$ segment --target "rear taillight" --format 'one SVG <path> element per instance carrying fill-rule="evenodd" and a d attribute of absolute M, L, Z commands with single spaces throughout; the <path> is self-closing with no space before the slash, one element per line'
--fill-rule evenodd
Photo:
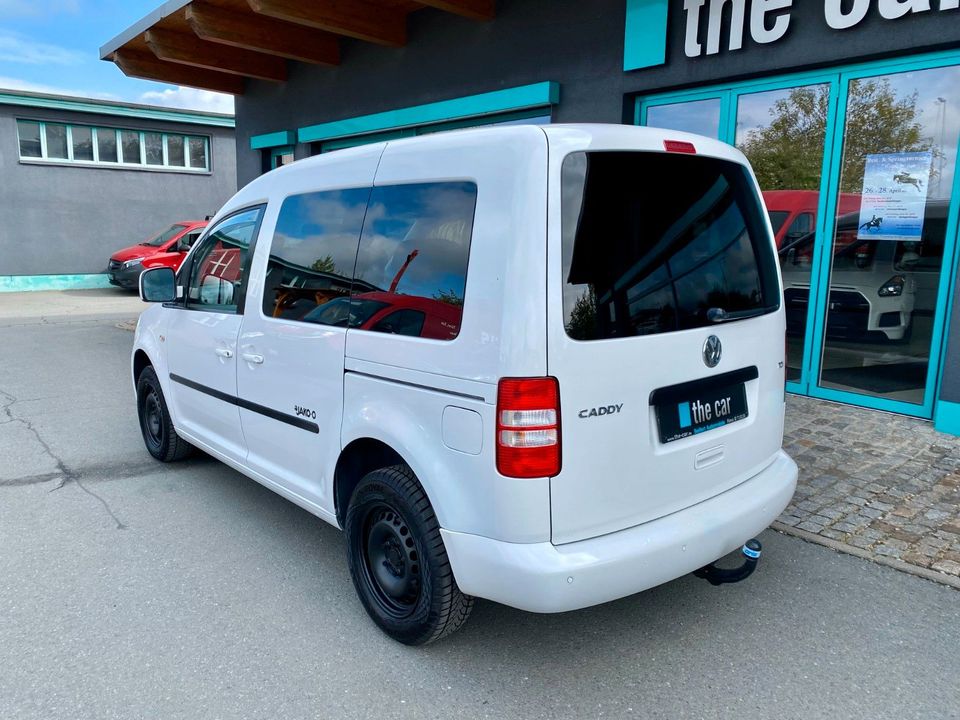
<path fill-rule="evenodd" d="M 538 378 L 504 378 L 499 382 L 496 413 L 496 460 L 498 472 L 506 477 L 523 478 L 551 477 L 559 474 L 561 463 L 561 446 L 559 388 L 557 380 L 551 377 Z"/>
<path fill-rule="evenodd" d="M 664 147 L 667 152 L 689 154 L 696 154 L 697 152 L 695 146 L 691 143 L 686 141 L 668 140 L 664 140 Z"/>

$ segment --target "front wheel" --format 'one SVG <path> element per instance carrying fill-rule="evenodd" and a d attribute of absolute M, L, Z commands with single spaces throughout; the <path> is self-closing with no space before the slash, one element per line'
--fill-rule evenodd
<path fill-rule="evenodd" d="M 391 638 L 408 645 L 423 645 L 437 640 L 455 631 L 465 623 L 472 609 L 474 599 L 462 593 L 456 584 L 442 540 L 437 519 L 423 490 L 412 471 L 403 465 L 374 470 L 363 478 L 353 494 L 345 519 L 348 561 L 352 578 L 360 599 L 371 618 Z"/>
<path fill-rule="evenodd" d="M 157 375 L 152 367 L 147 367 L 140 374 L 137 384 L 137 407 L 140 426 L 145 445 L 148 451 L 154 458 L 163 462 L 171 462 L 183 459 L 191 454 L 193 449 L 191 445 L 177 435 L 173 425 Z"/>

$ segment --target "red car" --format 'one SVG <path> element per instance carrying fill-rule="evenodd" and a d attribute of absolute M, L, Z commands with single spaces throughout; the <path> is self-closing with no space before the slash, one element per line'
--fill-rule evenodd
<path fill-rule="evenodd" d="M 158 267 L 170 267 L 176 272 L 193 243 L 197 240 L 206 226 L 208 221 L 182 221 L 174 224 L 144 242 L 115 252 L 110 258 L 107 271 L 109 282 L 114 285 L 125 288 L 137 288 L 140 274 L 143 270 Z"/>
<path fill-rule="evenodd" d="M 819 200 L 819 192 L 800 190 L 775 190 L 762 193 L 772 224 L 778 249 L 810 233 L 815 231 Z M 841 193 L 837 209 L 837 217 L 859 211 L 862 197 L 857 194 Z"/>

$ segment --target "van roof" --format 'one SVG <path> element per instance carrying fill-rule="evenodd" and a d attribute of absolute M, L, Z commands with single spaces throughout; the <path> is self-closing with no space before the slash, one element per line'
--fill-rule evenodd
<path fill-rule="evenodd" d="M 528 139 L 530 143 L 542 143 L 545 135 L 550 145 L 571 152 L 589 150 L 629 150 L 653 152 L 666 152 L 664 142 L 670 140 L 691 143 L 699 154 L 746 164 L 746 159 L 739 150 L 715 139 L 684 132 L 639 126 L 616 124 L 552 124 L 548 125 L 499 125 L 453 130 L 353 147 L 306 158 L 271 171 L 254 180 L 243 189 L 218 213 L 218 217 L 237 208 L 266 200 L 274 183 L 288 176 L 305 173 L 354 157 L 367 157 L 382 153 L 385 147 L 397 145 L 412 146 L 420 143 L 426 147 L 454 150 L 459 146 L 475 145 L 481 142 L 496 147 L 508 139 L 514 141 Z"/>

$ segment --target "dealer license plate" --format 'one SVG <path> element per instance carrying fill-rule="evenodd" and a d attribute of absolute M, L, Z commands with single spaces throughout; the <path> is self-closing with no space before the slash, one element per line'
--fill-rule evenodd
<path fill-rule="evenodd" d="M 729 424 L 740 421 L 748 417 L 748 410 L 744 383 L 702 391 L 693 397 L 678 403 L 663 404 L 656 406 L 656 412 L 661 442 L 668 443 L 723 427 Z"/>

